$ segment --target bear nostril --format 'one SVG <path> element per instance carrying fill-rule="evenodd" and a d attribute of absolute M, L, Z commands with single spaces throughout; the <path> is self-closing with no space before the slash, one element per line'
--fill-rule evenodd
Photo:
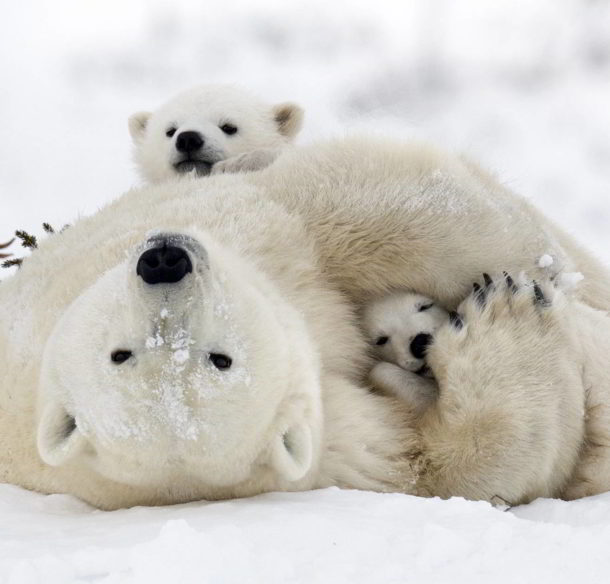
<path fill-rule="evenodd" d="M 169 246 L 164 244 L 162 247 L 151 248 L 143 253 L 138 260 L 137 264 L 136 273 L 148 284 L 154 285 L 160 283 L 175 283 L 181 280 L 188 273 L 192 272 L 192 264 L 188 254 L 184 249 L 176 246 Z"/>
<path fill-rule="evenodd" d="M 412 340 L 410 346 L 410 350 L 413 356 L 418 359 L 422 359 L 425 356 L 427 347 L 429 346 L 433 339 L 432 335 L 425 333 L 418 333 Z"/>
<path fill-rule="evenodd" d="M 165 264 L 169 267 L 173 267 L 175 266 L 180 262 L 184 259 L 174 254 L 168 254 L 165 259 Z"/>
<path fill-rule="evenodd" d="M 156 255 L 152 255 L 148 257 L 144 260 L 144 261 L 149 268 L 157 268 L 159 265 L 159 260 L 157 256 Z"/>

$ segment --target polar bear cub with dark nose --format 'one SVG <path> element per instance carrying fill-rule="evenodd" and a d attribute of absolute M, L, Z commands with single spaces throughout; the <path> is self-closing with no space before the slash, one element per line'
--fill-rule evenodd
<path fill-rule="evenodd" d="M 272 106 L 263 102 L 246 91 L 230 85 L 201 85 L 180 93 L 153 112 L 144 111 L 133 114 L 128 121 L 129 130 L 135 147 L 134 158 L 141 176 L 148 182 L 155 183 L 186 173 L 194 173 L 199 176 L 230 172 L 244 172 L 258 170 L 271 164 L 300 131 L 304 110 L 294 103 L 283 103 Z"/>
<path fill-rule="evenodd" d="M 375 388 L 396 396 L 410 404 L 418 413 L 422 413 L 437 396 L 437 385 L 425 363 L 425 353 L 437 329 L 449 319 L 449 313 L 430 298 L 413 292 L 399 291 L 372 301 L 366 306 L 363 315 L 363 325 L 367 336 L 379 361 L 371 370 L 370 381 Z"/>

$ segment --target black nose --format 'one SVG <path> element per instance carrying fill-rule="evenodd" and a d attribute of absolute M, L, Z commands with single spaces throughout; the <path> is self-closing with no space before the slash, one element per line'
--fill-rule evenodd
<path fill-rule="evenodd" d="M 422 359 L 425 355 L 427 347 L 431 343 L 433 339 L 432 335 L 425 333 L 418 333 L 412 340 L 410 346 L 410 350 L 413 356 L 418 359 Z"/>
<path fill-rule="evenodd" d="M 176 143 L 176 148 L 179 152 L 188 153 L 194 152 L 198 150 L 203 146 L 204 142 L 203 138 L 198 132 L 192 131 L 186 131 L 181 133 L 177 136 Z"/>
<path fill-rule="evenodd" d="M 192 272 L 192 264 L 188 255 L 184 249 L 174 246 L 164 245 L 161 247 L 151 248 L 142 254 L 138 260 L 136 272 L 147 284 L 170 283 L 175 283 L 181 280 L 187 273 Z"/>

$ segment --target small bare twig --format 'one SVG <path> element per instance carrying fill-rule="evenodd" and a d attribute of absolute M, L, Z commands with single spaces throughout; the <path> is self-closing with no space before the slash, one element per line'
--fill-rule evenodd
<path fill-rule="evenodd" d="M 0 250 L 8 248 L 16 239 L 20 240 L 22 247 L 32 250 L 38 248 L 38 244 L 36 236 L 30 234 L 23 230 L 18 230 L 14 233 L 16 237 L 5 243 L 0 244 Z M 0 264 L 1 268 L 10 268 L 14 266 L 20 267 L 22 264 L 25 258 L 19 258 L 5 259 L 14 255 L 10 253 L 0 253 L 0 260 L 4 259 L 5 261 Z M 47 234 L 52 235 L 56 233 L 56 230 L 50 224 L 46 222 L 42 224 L 43 229 Z M 71 225 L 65 224 L 59 232 L 60 234 Z"/>
<path fill-rule="evenodd" d="M 22 246 L 26 248 L 33 249 L 37 248 L 38 246 L 36 237 L 27 233 L 26 231 L 22 230 L 17 230 L 15 233 L 16 237 L 21 240 Z"/>
<path fill-rule="evenodd" d="M 15 238 L 14 238 L 9 241 L 0 245 L 0 249 L 5 249 L 7 248 L 14 242 Z M 0 253 L 0 259 L 3 259 L 11 256 L 13 254 L 7 253 Z"/>
<path fill-rule="evenodd" d="M 4 261 L 1 265 L 4 268 L 9 268 L 15 266 L 20 267 L 23 262 L 23 258 L 17 258 L 13 259 L 9 259 Z"/>

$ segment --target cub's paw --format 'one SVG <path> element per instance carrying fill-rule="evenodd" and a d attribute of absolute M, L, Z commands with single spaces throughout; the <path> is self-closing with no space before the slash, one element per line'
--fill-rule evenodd
<path fill-rule="evenodd" d="M 438 386 L 434 380 L 426 378 L 388 362 L 379 362 L 372 369 L 370 375 L 370 383 L 377 389 L 394 396 L 411 406 L 415 413 L 420 414 L 427 409 L 429 405 L 433 403 L 438 394 Z"/>
<path fill-rule="evenodd" d="M 217 162 L 212 168 L 211 174 L 239 173 L 240 172 L 252 172 L 263 169 L 271 164 L 279 154 L 278 151 L 270 149 L 263 149 L 245 153 Z"/>

